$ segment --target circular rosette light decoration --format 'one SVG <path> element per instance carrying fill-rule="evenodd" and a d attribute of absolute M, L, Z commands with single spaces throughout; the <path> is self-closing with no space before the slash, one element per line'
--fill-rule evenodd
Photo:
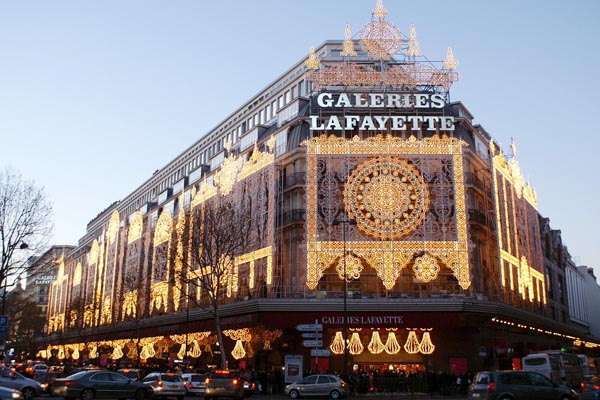
<path fill-rule="evenodd" d="M 424 220 L 430 204 L 428 187 L 418 169 L 407 161 L 391 157 L 371 158 L 357 166 L 350 175 L 344 189 L 344 198 L 346 210 L 349 217 L 356 220 L 358 229 L 362 232 L 377 240 L 397 240 L 413 232 Z"/>

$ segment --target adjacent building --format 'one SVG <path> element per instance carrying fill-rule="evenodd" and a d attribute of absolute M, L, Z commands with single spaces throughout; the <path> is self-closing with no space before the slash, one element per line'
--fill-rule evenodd
<path fill-rule="evenodd" d="M 448 370 L 459 373 L 482 368 L 510 368 L 514 358 L 542 349 L 578 346 L 584 350 L 598 348 L 600 339 L 590 336 L 583 302 L 571 310 L 566 297 L 567 272 L 548 221 L 538 215 L 536 193 L 521 174 L 514 143 L 507 155 L 461 102 L 449 102 L 449 91 L 459 77 L 451 48 L 442 64 L 431 63 L 420 52 L 414 25 L 406 36 L 386 20 L 387 13 L 379 0 L 370 20 L 355 39 L 347 26 L 345 40 L 325 42 L 233 112 L 218 125 L 121 200 L 111 205 L 88 224 L 86 236 L 61 259 L 48 308 L 49 354 L 80 361 L 171 362 L 185 358 L 198 366 L 214 365 L 217 354 L 214 319 L 209 312 L 210 297 L 198 281 L 226 265 L 225 273 L 217 279 L 226 288 L 217 300 L 227 358 L 231 367 L 280 368 L 293 356 L 301 368 L 331 370 L 384 368 L 403 371 Z M 249 230 L 243 247 L 205 267 L 200 260 L 211 250 L 195 241 L 211 222 L 210 211 L 227 201 L 248 211 Z"/>

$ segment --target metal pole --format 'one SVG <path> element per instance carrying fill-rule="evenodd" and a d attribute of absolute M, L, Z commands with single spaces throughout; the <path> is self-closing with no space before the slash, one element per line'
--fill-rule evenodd
<path fill-rule="evenodd" d="M 346 246 L 345 223 L 348 221 L 343 221 L 342 227 L 343 239 L 343 283 L 344 281 L 343 288 L 344 291 L 343 296 L 343 316 L 344 356 L 344 379 L 348 379 L 348 340 L 347 336 L 348 332 L 347 309 L 347 282 L 346 259 Z"/>

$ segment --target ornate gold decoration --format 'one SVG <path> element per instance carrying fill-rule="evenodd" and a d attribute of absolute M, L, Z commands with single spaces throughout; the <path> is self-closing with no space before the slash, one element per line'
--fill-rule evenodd
<path fill-rule="evenodd" d="M 92 245 L 88 254 L 88 265 L 95 264 L 97 263 L 98 259 L 99 249 L 99 245 L 97 240 L 95 239 L 92 244 Z"/>
<path fill-rule="evenodd" d="M 347 254 L 341 258 L 336 267 L 336 270 L 340 279 L 345 280 L 349 282 L 355 279 L 359 279 L 363 268 L 361 260 L 351 254 Z"/>
<path fill-rule="evenodd" d="M 97 342 L 96 344 L 95 342 L 93 343 L 88 344 L 89 354 L 89 358 L 92 359 L 97 358 L 98 356 Z"/>
<path fill-rule="evenodd" d="M 346 210 L 350 218 L 355 219 L 359 230 L 375 239 L 390 240 L 398 239 L 414 231 L 423 221 L 429 208 L 429 192 L 423 178 L 416 167 L 403 160 L 392 157 L 369 158 L 353 170 L 344 188 L 344 198 Z"/>
<path fill-rule="evenodd" d="M 430 337 L 430 332 L 424 332 L 423 337 L 419 346 L 419 351 L 423 354 L 432 354 L 435 349 L 435 345 L 433 345 L 433 344 Z"/>
<path fill-rule="evenodd" d="M 378 0 L 377 8 L 373 10 L 374 19 L 362 29 L 359 35 L 361 39 L 360 42 L 361 47 L 374 59 L 388 59 L 400 51 L 401 48 L 403 35 L 394 25 L 386 21 L 385 18 L 387 11 L 383 6 L 381 0 Z"/>
<path fill-rule="evenodd" d="M 245 351 L 241 340 L 237 340 L 234 348 L 231 354 L 237 360 L 242 358 L 246 355 L 246 351 Z"/>
<path fill-rule="evenodd" d="M 423 256 L 416 258 L 413 266 L 413 270 L 416 278 L 424 282 L 430 282 L 436 279 L 440 270 L 440 268 L 435 258 L 426 253 Z"/>
<path fill-rule="evenodd" d="M 105 296 L 102 303 L 101 320 L 101 324 L 108 324 L 112 322 L 112 301 L 110 296 Z"/>
<path fill-rule="evenodd" d="M 171 240 L 172 230 L 172 216 L 169 211 L 163 210 L 158 220 L 157 224 L 155 228 L 153 245 L 155 249 L 157 247 L 161 244 L 167 242 Z"/>
<path fill-rule="evenodd" d="M 315 70 L 319 68 L 320 62 L 320 61 L 316 55 L 316 53 L 314 47 L 311 47 L 308 58 L 305 62 L 305 64 L 309 70 Z"/>
<path fill-rule="evenodd" d="M 255 284 L 254 269 L 254 262 L 260 259 L 267 258 L 267 283 L 268 285 L 272 284 L 272 254 L 273 250 L 272 246 L 267 246 L 252 252 L 246 253 L 235 258 L 234 263 L 235 267 L 246 263 L 250 263 L 249 287 L 253 288 Z"/>
<path fill-rule="evenodd" d="M 221 194 L 225 195 L 229 194 L 232 190 L 238 178 L 238 174 L 242 167 L 243 163 L 243 159 L 238 157 L 234 155 L 231 155 L 223 160 L 220 168 L 214 175 L 214 181 L 215 185 L 219 188 Z"/>
<path fill-rule="evenodd" d="M 143 230 L 143 217 L 140 211 L 135 211 L 132 215 L 130 220 L 130 224 L 128 228 L 128 234 L 127 239 L 129 244 L 141 238 Z"/>
<path fill-rule="evenodd" d="M 343 49 L 340 54 L 340 55 L 344 57 L 347 56 L 357 56 L 357 53 L 354 48 L 354 41 L 352 40 L 351 29 L 350 31 L 350 26 L 347 22 L 345 29 L 345 39 L 343 43 Z"/>
<path fill-rule="evenodd" d="M 369 343 L 367 347 L 369 351 L 373 354 L 379 354 L 383 352 L 385 348 L 385 346 L 382 341 L 380 336 L 379 331 L 373 331 L 370 342 Z"/>
<path fill-rule="evenodd" d="M 345 346 L 343 337 L 341 331 L 337 331 L 331 344 L 329 347 L 332 353 L 335 354 L 343 354 L 345 350 Z"/>
<path fill-rule="evenodd" d="M 412 260 L 413 254 L 422 252 L 425 248 L 432 257 L 436 257 L 452 270 L 460 285 L 466 290 L 470 284 L 468 256 L 467 226 L 462 158 L 464 142 L 455 138 L 435 136 L 419 140 L 413 137 L 406 139 L 380 135 L 362 140 L 357 138 L 347 139 L 323 135 L 306 141 L 308 155 L 307 178 L 307 266 L 306 285 L 312 290 L 316 287 L 324 272 L 328 268 L 342 255 L 344 247 L 360 257 L 371 267 L 377 270 L 378 275 L 388 289 L 393 286 L 402 269 Z M 317 163 L 320 158 L 339 156 L 354 156 L 358 154 L 367 157 L 371 155 L 381 157 L 387 154 L 399 154 L 436 156 L 450 158 L 452 167 L 451 172 L 455 213 L 455 218 L 452 223 L 456 232 L 456 240 L 387 240 L 359 241 L 347 240 L 345 244 L 341 241 L 325 241 L 319 236 L 317 227 L 324 222 L 319 215 L 317 202 L 319 184 L 317 174 Z"/>
<path fill-rule="evenodd" d="M 119 212 L 116 210 L 114 210 L 111 215 L 108 226 L 107 231 L 108 244 L 113 244 L 117 238 L 119 230 L 120 220 Z"/>
<path fill-rule="evenodd" d="M 420 347 L 420 343 L 414 330 L 410 330 L 404 347 L 407 353 L 411 354 L 415 354 L 419 351 Z"/>
<path fill-rule="evenodd" d="M 348 350 L 350 354 L 355 355 L 360 354 L 363 352 L 364 348 L 361 342 L 358 332 L 353 332 L 351 336 L 350 340 L 348 344 Z"/>
<path fill-rule="evenodd" d="M 217 194 L 217 188 L 212 184 L 207 181 L 205 176 L 204 180 L 200 185 L 199 189 L 193 196 L 192 204 L 192 208 L 193 208 L 211 198 Z"/>
<path fill-rule="evenodd" d="M 241 328 L 243 329 L 228 330 L 224 330 L 223 333 L 224 335 L 229 337 L 233 340 L 251 341 L 252 336 L 248 328 Z"/>
<path fill-rule="evenodd" d="M 82 274 L 82 267 L 81 262 L 77 262 L 73 276 L 73 286 L 76 286 L 81 284 Z"/>
<path fill-rule="evenodd" d="M 151 286 L 151 295 L 150 293 L 151 301 L 151 310 L 160 310 L 164 306 L 165 310 L 168 302 L 168 282 L 160 282 Z"/>
<path fill-rule="evenodd" d="M 125 293 L 123 303 L 123 318 L 128 317 L 136 317 L 137 313 L 137 296 L 138 298 L 137 290 L 133 290 L 133 291 Z"/>
<path fill-rule="evenodd" d="M 451 47 L 448 47 L 446 60 L 444 60 L 444 64 L 446 68 L 450 70 L 454 70 L 458 64 L 458 62 L 454 57 Z"/>
<path fill-rule="evenodd" d="M 202 349 L 201 351 L 200 346 L 198 340 L 194 339 L 192 342 L 191 350 L 190 350 L 187 352 L 188 356 L 196 358 L 200 356 L 202 353 Z"/>
<path fill-rule="evenodd" d="M 422 56 L 422 54 L 419 48 L 419 44 L 416 37 L 416 30 L 414 24 L 411 24 L 410 33 L 410 37 L 408 46 L 407 55 L 409 57 Z"/>

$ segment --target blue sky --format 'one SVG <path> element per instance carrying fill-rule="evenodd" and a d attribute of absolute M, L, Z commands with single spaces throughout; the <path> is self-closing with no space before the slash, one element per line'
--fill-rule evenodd
<path fill-rule="evenodd" d="M 55 244 L 75 244 L 84 234 L 87 223 L 114 201 L 123 198 L 246 101 L 307 55 L 309 49 L 331 39 L 343 39 L 346 22 L 355 35 L 370 19 L 376 0 L 232 1 L 175 0 L 83 1 L 76 0 L 1 1 L 0 5 L 0 168 L 9 165 L 45 188 L 55 210 Z M 550 219 L 552 228 L 561 230 L 564 241 L 578 265 L 600 266 L 600 245 L 596 231 L 600 224 L 600 214 L 594 207 L 599 204 L 600 180 L 597 173 L 600 91 L 598 39 L 600 35 L 600 2 L 596 0 L 557 1 L 553 0 L 522 1 L 441 0 L 419 1 L 384 0 L 388 20 L 406 34 L 414 22 L 421 50 L 430 60 L 442 60 L 449 45 L 458 61 L 461 78 L 451 89 L 451 101 L 462 101 L 481 125 L 509 152 L 510 140 L 514 138 L 522 172 L 538 192 L 539 212 Z"/>

